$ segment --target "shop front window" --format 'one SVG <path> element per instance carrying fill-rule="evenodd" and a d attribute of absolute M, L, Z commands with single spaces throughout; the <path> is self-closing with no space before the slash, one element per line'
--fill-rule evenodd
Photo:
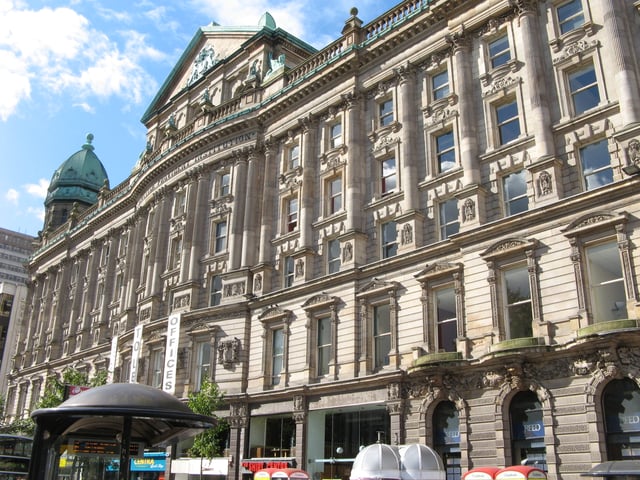
<path fill-rule="evenodd" d="M 544 427 L 542 406 L 534 392 L 529 391 L 518 393 L 514 398 L 510 407 L 513 465 L 529 465 L 547 471 L 546 454 L 544 439 Z"/>

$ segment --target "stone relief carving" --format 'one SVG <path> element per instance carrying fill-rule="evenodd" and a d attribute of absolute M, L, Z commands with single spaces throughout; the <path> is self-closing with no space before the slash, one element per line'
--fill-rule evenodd
<path fill-rule="evenodd" d="M 553 193 L 552 177 L 550 173 L 546 171 L 542 171 L 538 176 L 538 188 L 541 196 L 545 196 Z"/>
<path fill-rule="evenodd" d="M 239 362 L 240 358 L 241 342 L 238 338 L 234 338 L 230 340 L 221 341 L 217 347 L 218 357 L 218 363 L 228 367 L 235 363 Z"/>
<path fill-rule="evenodd" d="M 463 208 L 463 222 L 467 222 L 475 220 L 476 215 L 475 210 L 475 203 L 472 199 L 468 198 L 464 201 Z"/>
<path fill-rule="evenodd" d="M 216 58 L 213 46 L 209 45 L 203 48 L 194 60 L 192 67 L 191 73 L 187 81 L 187 86 L 192 84 L 203 76 L 205 72 L 214 66 L 218 61 Z"/>

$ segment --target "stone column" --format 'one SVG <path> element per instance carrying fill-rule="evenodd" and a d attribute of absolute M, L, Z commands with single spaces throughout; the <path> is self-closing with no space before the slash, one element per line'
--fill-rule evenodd
<path fill-rule="evenodd" d="M 365 168 L 362 147 L 365 143 L 362 135 L 364 124 L 362 116 L 362 103 L 357 93 L 351 93 L 343 96 L 346 107 L 346 144 L 348 149 L 345 185 L 346 189 L 345 195 L 347 212 L 346 227 L 347 232 L 362 232 L 364 224 L 364 197 L 366 189 L 364 172 Z"/>
<path fill-rule="evenodd" d="M 293 404 L 293 418 L 295 422 L 295 445 L 291 445 L 292 451 L 291 455 L 295 456 L 296 462 L 299 468 L 304 468 L 304 460 L 306 459 L 307 431 L 307 407 L 304 395 L 294 395 Z"/>
<path fill-rule="evenodd" d="M 599 7 L 604 14 L 604 21 L 603 30 L 605 35 L 604 46 L 606 53 L 603 57 L 605 70 L 613 75 L 615 82 L 613 90 L 618 91 L 618 98 L 622 121 L 625 126 L 638 123 L 640 119 L 640 88 L 634 66 L 634 60 L 629 40 L 632 36 L 629 30 L 627 20 L 632 21 L 637 15 L 634 8 L 630 3 L 617 0 L 601 0 Z"/>
<path fill-rule="evenodd" d="M 543 69 L 543 63 L 541 59 L 542 46 L 540 40 L 538 20 L 538 8 L 537 1 L 532 2 L 519 0 L 518 4 L 519 10 L 519 18 L 515 25 L 519 27 L 520 33 L 522 58 L 525 62 L 524 71 L 525 78 L 524 85 L 525 90 L 528 94 L 525 98 L 525 104 L 522 108 L 527 110 L 527 121 L 530 126 L 530 130 L 535 136 L 536 147 L 534 161 L 542 158 L 555 157 L 555 149 L 551 127 L 552 123 L 549 108 L 549 98 L 546 90 L 547 78 Z"/>
<path fill-rule="evenodd" d="M 247 158 L 245 152 L 235 151 L 234 177 L 234 186 L 233 190 L 234 200 L 232 208 L 230 223 L 228 227 L 229 270 L 234 270 L 239 268 L 241 264 L 241 254 L 244 224 L 244 212 L 246 204 L 247 168 Z"/>
<path fill-rule="evenodd" d="M 147 284 L 147 296 L 156 295 L 160 295 L 162 288 L 162 281 L 161 276 L 166 267 L 168 245 L 167 245 L 170 222 L 168 220 L 168 216 L 167 211 L 171 209 L 166 207 L 170 200 L 166 189 L 162 189 L 158 192 L 159 198 L 159 204 L 154 218 L 155 222 L 155 226 L 152 233 L 153 234 L 152 243 L 154 251 L 150 259 L 152 275 Z"/>
<path fill-rule="evenodd" d="M 480 183 L 480 171 L 478 159 L 477 142 L 476 116 L 474 110 L 474 92 L 478 89 L 473 85 L 472 64 L 474 60 L 471 54 L 471 39 L 462 31 L 447 38 L 452 48 L 454 57 L 454 70 L 456 86 L 456 92 L 458 96 L 460 143 L 458 147 L 463 173 L 463 186 L 476 185 Z"/>
<path fill-rule="evenodd" d="M 125 299 L 125 307 L 128 312 L 135 312 L 137 301 L 137 289 L 140 284 L 140 277 L 146 273 L 141 271 L 144 246 L 144 238 L 146 222 L 142 215 L 136 215 L 131 223 L 132 229 L 129 240 L 128 254 L 130 261 L 127 269 L 127 273 Z M 133 324 L 129 325 L 129 317 L 128 319 L 126 329 L 132 328 Z"/>
<path fill-rule="evenodd" d="M 415 96 L 415 72 L 412 66 L 408 65 L 394 69 L 398 84 L 398 112 L 399 120 L 402 125 L 399 163 L 401 167 L 402 190 L 404 194 L 404 213 L 412 212 L 419 207 L 418 190 L 418 178 L 416 161 L 417 157 L 414 146 L 413 140 L 419 137 L 417 130 L 417 113 L 416 105 L 418 101 Z"/>
<path fill-rule="evenodd" d="M 192 236 L 189 254 L 188 281 L 194 281 L 200 277 L 200 265 L 199 261 L 204 247 L 208 244 L 208 240 L 205 236 L 206 228 L 209 222 L 208 207 L 209 194 L 210 190 L 209 176 L 204 169 L 200 169 L 196 174 L 198 183 L 195 204 L 195 212 L 191 221 L 191 226 L 187 221 L 187 228 L 191 228 Z"/>
<path fill-rule="evenodd" d="M 275 155 L 275 147 L 271 141 L 266 141 L 264 147 L 265 163 L 264 186 L 262 193 L 261 220 L 258 263 L 265 264 L 272 260 L 272 254 L 271 241 L 273 238 L 273 229 L 276 224 L 276 212 L 277 186 L 278 170 Z"/>
<path fill-rule="evenodd" d="M 246 197 L 245 202 L 242 239 L 242 256 L 241 267 L 249 267 L 256 263 L 256 252 L 257 246 L 256 244 L 259 239 L 259 206 L 261 197 L 260 180 L 260 176 L 258 164 L 259 160 L 255 149 L 251 148 L 248 154 L 248 169 L 244 193 Z M 236 197 L 240 192 L 235 192 Z"/>
<path fill-rule="evenodd" d="M 242 460 L 244 457 L 244 449 L 246 433 L 246 429 L 249 423 L 248 405 L 244 402 L 239 402 L 230 404 L 230 411 L 229 422 L 230 426 L 229 439 L 229 452 L 233 459 L 232 466 L 228 474 L 228 478 L 239 480 L 242 478 Z"/>
<path fill-rule="evenodd" d="M 301 149 L 303 173 L 302 174 L 302 186 L 300 192 L 300 216 L 299 220 L 300 240 L 300 248 L 305 249 L 312 247 L 312 227 L 314 208 L 317 202 L 322 200 L 316 193 L 317 171 L 316 167 L 317 161 L 313 151 L 314 144 L 312 136 L 312 120 L 307 117 L 299 120 L 299 122 L 302 127 L 302 141 Z"/>
<path fill-rule="evenodd" d="M 193 242 L 193 225 L 197 218 L 196 206 L 199 191 L 198 174 L 195 172 L 190 172 L 187 174 L 188 182 L 186 193 L 186 201 L 182 237 L 182 246 L 180 262 L 179 282 L 182 283 L 189 279 L 190 268 L 191 250 Z"/>

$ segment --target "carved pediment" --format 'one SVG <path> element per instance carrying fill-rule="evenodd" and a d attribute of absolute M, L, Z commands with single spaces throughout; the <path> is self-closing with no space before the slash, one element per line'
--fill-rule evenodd
<path fill-rule="evenodd" d="M 394 281 L 388 281 L 377 278 L 374 278 L 360 289 L 358 290 L 357 295 L 358 297 L 363 296 L 368 296 L 368 295 L 397 290 L 399 287 L 399 283 Z"/>
<path fill-rule="evenodd" d="M 331 304 L 336 304 L 338 301 L 338 297 L 332 296 L 325 293 L 321 293 L 313 296 L 305 301 L 301 308 L 306 309 L 311 309 L 316 307 L 327 306 Z"/>
<path fill-rule="evenodd" d="M 567 236 L 574 236 L 580 233 L 591 230 L 596 230 L 602 228 L 607 228 L 617 224 L 626 223 L 627 221 L 627 212 L 617 213 L 606 211 L 597 211 L 582 216 L 573 221 L 561 231 Z"/>
<path fill-rule="evenodd" d="M 480 255 L 486 260 L 496 257 L 523 252 L 529 250 L 535 249 L 537 242 L 536 240 L 529 240 L 521 238 L 508 238 L 495 243 L 481 254 Z"/>
<path fill-rule="evenodd" d="M 463 268 L 463 264 L 459 263 L 437 262 L 429 265 L 413 276 L 419 281 L 426 281 L 432 278 L 437 277 L 443 275 L 450 275 L 456 272 L 461 272 Z"/>

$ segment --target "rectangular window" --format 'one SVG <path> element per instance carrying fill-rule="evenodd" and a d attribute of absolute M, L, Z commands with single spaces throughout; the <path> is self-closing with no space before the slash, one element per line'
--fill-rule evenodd
<path fill-rule="evenodd" d="M 342 123 L 336 123 L 331 125 L 329 130 L 330 136 L 330 148 L 337 148 L 343 144 L 342 137 Z"/>
<path fill-rule="evenodd" d="M 272 330 L 271 338 L 272 342 L 271 385 L 278 385 L 280 382 L 280 378 L 284 365 L 284 329 L 281 328 Z"/>
<path fill-rule="evenodd" d="M 531 298 L 531 294 L 528 270 L 526 266 L 519 266 L 503 270 L 505 313 L 505 333 L 507 339 L 526 338 L 533 336 L 532 324 L 533 318 Z"/>
<path fill-rule="evenodd" d="M 391 332 L 390 307 L 388 304 L 373 306 L 373 327 L 374 369 L 378 369 L 389 364 L 389 353 L 391 349 Z"/>
<path fill-rule="evenodd" d="M 455 167 L 455 148 L 453 131 L 452 130 L 436 136 L 435 141 L 438 172 L 441 173 L 445 172 Z"/>
<path fill-rule="evenodd" d="M 589 281 L 591 312 L 594 322 L 601 322 L 628 318 L 623 271 L 618 247 L 615 242 L 611 242 L 588 247 L 585 249 Z"/>
<path fill-rule="evenodd" d="M 222 221 L 215 224 L 214 253 L 220 253 L 226 250 L 227 242 L 227 221 Z"/>
<path fill-rule="evenodd" d="M 590 144 L 580 149 L 580 155 L 583 175 L 585 182 L 585 186 L 586 190 L 591 190 L 613 182 L 613 171 L 611 166 L 607 140 L 604 139 L 598 142 Z"/>
<path fill-rule="evenodd" d="M 224 173 L 220 175 L 219 179 L 220 183 L 219 190 L 219 196 L 226 196 L 230 194 L 230 182 L 231 178 L 229 173 Z"/>
<path fill-rule="evenodd" d="M 382 258 L 389 258 L 395 256 L 397 253 L 397 231 L 396 222 L 392 221 L 384 223 L 381 227 L 382 243 Z"/>
<path fill-rule="evenodd" d="M 450 236 L 459 232 L 459 217 L 458 202 L 455 198 L 446 201 L 440 204 L 439 209 L 440 231 L 441 240 L 446 240 Z"/>
<path fill-rule="evenodd" d="M 437 338 L 437 350 L 443 352 L 455 352 L 457 349 L 456 343 L 457 333 L 457 317 L 456 310 L 455 291 L 453 287 L 447 287 L 434 290 L 436 316 Z"/>
<path fill-rule="evenodd" d="M 294 231 L 297 227 L 298 223 L 298 198 L 291 198 L 286 202 L 287 210 L 287 218 L 286 231 L 290 232 Z"/>
<path fill-rule="evenodd" d="M 181 262 L 182 248 L 182 238 L 183 237 L 179 236 L 172 239 L 171 244 L 169 264 L 169 268 L 173 269 L 179 267 Z"/>
<path fill-rule="evenodd" d="M 528 210 L 528 202 L 526 178 L 526 170 L 522 170 L 503 177 L 503 188 L 504 196 L 505 214 L 508 216 L 514 215 Z"/>
<path fill-rule="evenodd" d="M 432 99 L 435 101 L 446 97 L 450 94 L 449 79 L 448 70 L 445 70 L 433 75 L 431 78 L 431 85 Z"/>
<path fill-rule="evenodd" d="M 338 212 L 342 210 L 342 177 L 338 176 L 327 181 L 327 190 L 328 204 L 327 213 L 330 215 Z"/>
<path fill-rule="evenodd" d="M 196 349 L 195 383 L 199 391 L 204 380 L 209 380 L 211 372 L 211 345 L 209 341 L 197 342 Z"/>
<path fill-rule="evenodd" d="M 288 167 L 291 171 L 296 168 L 300 165 L 300 150 L 299 145 L 295 145 L 288 149 Z"/>
<path fill-rule="evenodd" d="M 600 101 L 600 97 L 598 87 L 595 71 L 592 63 L 568 74 L 568 83 L 571 96 L 574 114 L 578 115 L 598 105 Z"/>
<path fill-rule="evenodd" d="M 495 112 L 498 132 L 499 134 L 499 144 L 503 145 L 512 141 L 518 138 L 521 132 L 519 118 L 517 100 L 512 100 L 512 101 L 495 106 Z"/>
<path fill-rule="evenodd" d="M 284 275 L 284 287 L 291 287 L 294 282 L 294 259 L 291 255 L 284 258 L 284 268 L 285 266 Z"/>
<path fill-rule="evenodd" d="M 324 317 L 317 320 L 317 341 L 316 345 L 317 349 L 317 376 L 323 376 L 328 374 L 331 355 L 332 344 L 331 337 L 332 337 L 331 330 L 331 317 Z"/>
<path fill-rule="evenodd" d="M 186 207 L 186 193 L 183 189 L 175 193 L 174 208 L 174 216 L 179 216 L 185 213 Z"/>
<path fill-rule="evenodd" d="M 390 158 L 381 162 L 381 192 L 383 196 L 387 194 L 391 193 L 396 190 L 397 184 L 397 179 L 396 162 L 395 158 Z"/>
<path fill-rule="evenodd" d="M 563 34 L 576 29 L 584 24 L 584 14 L 581 0 L 572 0 L 558 6 L 556 10 L 560 33 Z"/>
<path fill-rule="evenodd" d="M 340 271 L 341 261 L 340 256 L 341 252 L 340 245 L 340 240 L 336 239 L 329 240 L 327 245 L 328 255 L 327 259 L 328 261 L 328 273 L 336 273 Z"/>
<path fill-rule="evenodd" d="M 216 306 L 220 304 L 222 296 L 222 280 L 220 276 L 216 275 L 210 277 L 209 282 L 210 282 L 209 289 L 209 306 Z"/>
<path fill-rule="evenodd" d="M 378 112 L 379 126 L 382 127 L 390 125 L 394 121 L 393 102 L 391 99 L 379 103 L 378 108 Z"/>
<path fill-rule="evenodd" d="M 490 64 L 493 69 L 505 64 L 511 59 L 509 43 L 508 37 L 506 34 L 488 43 L 489 54 L 489 58 Z"/>
<path fill-rule="evenodd" d="M 164 352 L 163 350 L 153 350 L 151 357 L 151 386 L 154 387 L 159 388 L 162 386 L 163 376 Z"/>

